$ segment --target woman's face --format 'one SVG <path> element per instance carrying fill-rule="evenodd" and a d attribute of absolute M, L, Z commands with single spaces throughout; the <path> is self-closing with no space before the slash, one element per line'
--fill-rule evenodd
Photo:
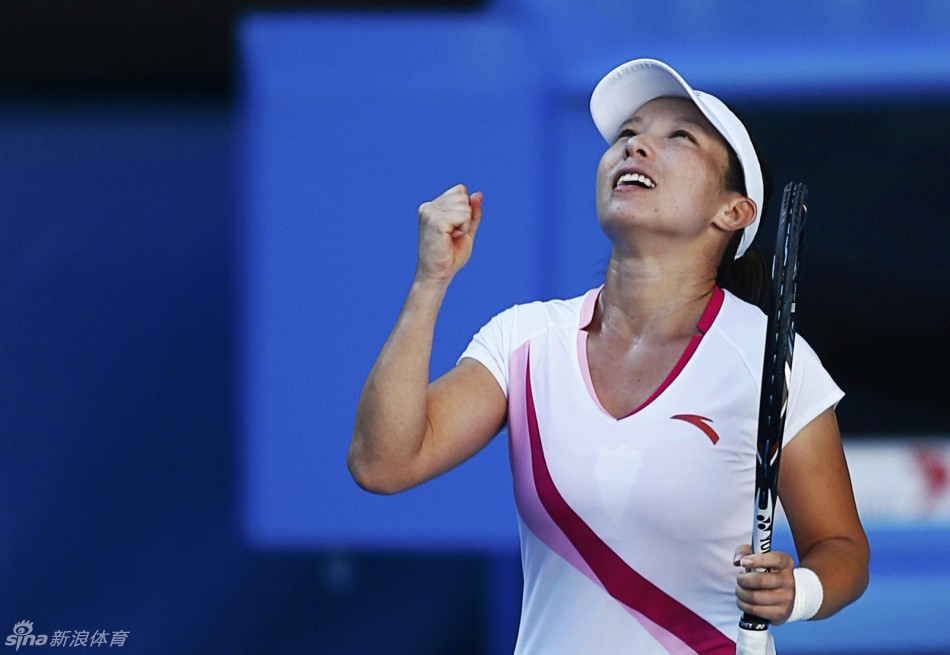
<path fill-rule="evenodd" d="M 597 209 L 601 226 L 613 241 L 622 240 L 629 244 L 650 237 L 694 239 L 707 232 L 713 218 L 735 194 L 724 187 L 728 163 L 728 152 L 726 142 L 692 102 L 683 98 L 664 97 L 650 101 L 635 112 L 621 127 L 617 138 L 602 156 L 597 173 Z"/>

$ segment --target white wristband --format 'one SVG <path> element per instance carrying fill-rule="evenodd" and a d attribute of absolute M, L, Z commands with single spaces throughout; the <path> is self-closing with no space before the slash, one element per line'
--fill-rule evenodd
<path fill-rule="evenodd" d="M 796 621 L 810 619 L 818 612 L 823 600 L 823 587 L 817 575 L 811 569 L 798 567 L 794 569 L 793 574 L 795 582 L 795 593 L 792 611 L 786 622 L 790 623 Z"/>

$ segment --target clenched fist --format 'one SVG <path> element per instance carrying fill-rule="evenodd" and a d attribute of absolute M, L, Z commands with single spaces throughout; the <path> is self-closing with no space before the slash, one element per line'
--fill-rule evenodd
<path fill-rule="evenodd" d="M 471 255 L 475 234 L 480 223 L 482 195 L 480 191 L 469 195 L 464 185 L 459 184 L 449 189 L 433 200 L 422 204 L 419 208 L 419 246 L 416 278 L 448 283 L 466 263 Z"/>

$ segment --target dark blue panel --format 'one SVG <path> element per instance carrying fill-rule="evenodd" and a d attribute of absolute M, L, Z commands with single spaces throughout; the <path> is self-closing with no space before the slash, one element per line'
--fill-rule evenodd
<path fill-rule="evenodd" d="M 257 542 L 288 545 L 510 545 L 517 539 L 506 452 L 502 438 L 471 462 L 434 483 L 395 498 L 377 498 L 359 490 L 347 475 L 345 457 L 361 385 L 396 316 L 415 269 L 416 207 L 459 181 L 484 192 L 484 216 L 473 259 L 455 281 L 440 318 L 432 362 L 434 375 L 448 370 L 475 331 L 491 316 L 512 303 L 537 297 L 540 246 L 537 235 L 540 147 L 541 84 L 538 67 L 520 34 L 502 23 L 470 18 L 422 17 L 350 18 L 324 17 L 255 18 L 245 23 L 241 32 L 244 79 L 241 183 L 242 243 L 245 489 L 247 529 Z"/>

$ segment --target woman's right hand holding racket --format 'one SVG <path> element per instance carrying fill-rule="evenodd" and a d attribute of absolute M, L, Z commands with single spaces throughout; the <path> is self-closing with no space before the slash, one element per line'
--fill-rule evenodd
<path fill-rule="evenodd" d="M 738 608 L 745 612 L 766 620 L 773 626 L 783 625 L 791 615 L 795 594 L 795 582 L 793 574 L 795 563 L 791 555 L 778 551 L 771 551 L 753 555 L 749 544 L 736 549 L 733 565 L 743 567 L 744 571 L 737 575 L 736 595 Z"/>

